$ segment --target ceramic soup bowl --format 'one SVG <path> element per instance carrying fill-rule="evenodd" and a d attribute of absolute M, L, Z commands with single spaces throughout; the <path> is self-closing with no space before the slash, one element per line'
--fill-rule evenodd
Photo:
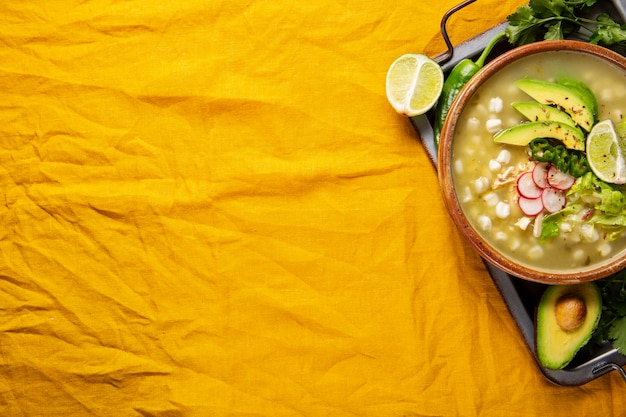
<path fill-rule="evenodd" d="M 446 206 L 453 221 L 462 235 L 484 259 L 508 273 L 522 279 L 549 284 L 566 284 L 591 281 L 606 277 L 626 267 L 626 214 L 611 212 L 602 199 L 602 189 L 626 193 L 626 185 L 598 180 L 594 170 L 584 164 L 589 133 L 599 123 L 608 120 L 625 144 L 621 149 L 615 143 L 611 149 L 613 159 L 626 168 L 623 158 L 626 151 L 626 98 L 626 58 L 612 50 L 580 41 L 563 40 L 538 42 L 513 49 L 497 57 L 480 70 L 459 93 L 446 118 L 441 134 L 438 152 L 439 181 Z M 578 114 L 590 111 L 594 118 L 591 122 Z"/>

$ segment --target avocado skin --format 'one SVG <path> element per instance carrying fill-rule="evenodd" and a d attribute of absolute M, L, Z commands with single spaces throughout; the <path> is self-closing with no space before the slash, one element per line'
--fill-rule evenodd
<path fill-rule="evenodd" d="M 545 368 L 556 370 L 563 369 L 570 363 L 580 349 L 589 342 L 599 322 L 602 309 L 602 297 L 598 286 L 594 282 L 566 285 L 551 285 L 544 292 L 537 309 L 536 322 L 536 351 L 538 360 Z M 563 295 L 572 294 L 578 296 L 584 301 L 586 308 L 586 315 L 581 326 L 571 331 L 563 331 L 556 322 L 555 310 L 557 302 Z"/>
<path fill-rule="evenodd" d="M 589 132 L 595 123 L 597 114 L 597 101 L 594 95 L 589 88 L 585 88 L 584 84 L 566 80 L 561 80 L 564 84 L 541 80 L 524 78 L 516 81 L 515 85 L 531 97 L 542 104 L 555 105 L 561 108 L 572 117 L 576 124 L 586 131 Z"/>
<path fill-rule="evenodd" d="M 536 138 L 552 138 L 560 140 L 566 148 L 583 151 L 585 148 L 585 136 L 580 128 L 564 123 L 555 121 L 536 121 L 521 124 L 501 131 L 495 134 L 493 138 L 495 142 L 522 146 L 526 145 Z"/>

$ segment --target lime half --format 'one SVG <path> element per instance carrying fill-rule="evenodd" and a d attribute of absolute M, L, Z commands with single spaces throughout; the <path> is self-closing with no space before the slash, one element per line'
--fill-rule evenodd
<path fill-rule="evenodd" d="M 404 54 L 392 63 L 388 71 L 386 79 L 386 93 L 391 106 L 399 113 L 404 114 L 410 117 L 424 114 L 434 106 L 438 99 L 443 88 L 444 78 L 443 70 L 434 60 L 423 54 Z"/>
<path fill-rule="evenodd" d="M 614 124 L 611 120 L 605 120 L 596 124 L 589 133 L 587 140 L 586 149 L 588 162 L 591 169 L 596 175 L 601 180 L 609 183 L 622 184 L 626 183 L 626 162 L 620 140 L 616 132 Z"/>

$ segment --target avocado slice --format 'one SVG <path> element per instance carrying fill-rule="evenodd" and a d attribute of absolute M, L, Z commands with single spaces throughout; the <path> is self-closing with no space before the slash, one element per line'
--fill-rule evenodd
<path fill-rule="evenodd" d="M 589 132 L 595 123 L 596 117 L 594 110 L 597 112 L 597 102 L 591 90 L 586 91 L 582 88 L 541 80 L 525 78 L 515 81 L 515 85 L 531 97 L 542 104 L 555 105 L 561 108 L 585 131 Z"/>
<path fill-rule="evenodd" d="M 599 106 L 595 94 L 587 84 L 580 80 L 563 77 L 557 79 L 557 83 L 568 87 L 573 88 L 578 90 L 580 95 L 584 97 L 590 107 L 594 117 L 594 121 L 597 121 L 598 116 L 599 112 Z"/>
<path fill-rule="evenodd" d="M 544 104 L 534 101 L 526 101 L 522 102 L 516 102 L 512 103 L 512 107 L 530 121 L 558 121 L 573 126 L 577 124 L 567 113 L 555 107 Z"/>
<path fill-rule="evenodd" d="M 536 121 L 521 124 L 500 131 L 495 134 L 493 138 L 495 142 L 523 146 L 528 145 L 534 138 L 552 138 L 560 140 L 566 148 L 577 150 L 584 151 L 585 147 L 585 136 L 583 132 L 580 128 L 569 124 L 556 121 Z"/>
<path fill-rule="evenodd" d="M 562 369 L 568 365 L 578 352 L 590 339 L 599 322 L 602 309 L 602 298 L 598 286 L 592 282 L 587 283 L 564 285 L 553 285 L 548 287 L 542 295 L 537 311 L 536 322 L 536 346 L 537 356 L 541 364 L 548 369 Z"/>

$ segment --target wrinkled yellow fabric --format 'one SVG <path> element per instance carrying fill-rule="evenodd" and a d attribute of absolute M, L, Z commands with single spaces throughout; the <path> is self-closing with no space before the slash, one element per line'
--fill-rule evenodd
<path fill-rule="evenodd" d="M 336 2 L 190 0 L 185 2 L 148 0 L 26 1 L 9 0 L 0 4 L 0 183 L 2 187 L 0 257 L 0 416 L 526 416 L 619 415 L 626 408 L 623 382 L 614 372 L 581 387 L 561 388 L 543 378 L 479 257 L 460 238 L 445 211 L 434 170 L 409 121 L 392 110 L 385 97 L 385 74 L 390 63 L 404 52 L 423 52 L 433 56 L 446 48 L 438 32 L 441 16 L 458 1 Z M 503 21 L 522 0 L 479 0 L 448 22 L 453 42 L 463 41 Z"/>

